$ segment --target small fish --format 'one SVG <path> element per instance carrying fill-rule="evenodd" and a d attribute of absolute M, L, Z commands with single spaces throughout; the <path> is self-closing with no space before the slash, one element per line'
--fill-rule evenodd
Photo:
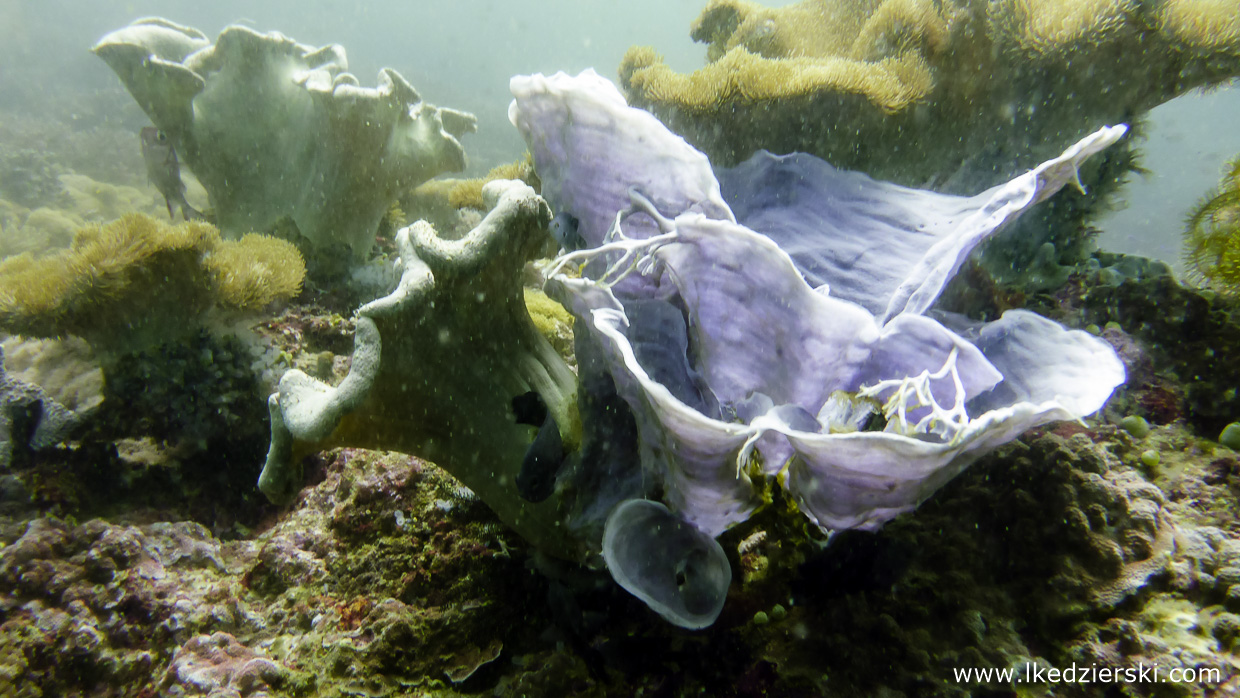
<path fill-rule="evenodd" d="M 576 217 L 566 212 L 561 212 L 555 216 L 550 224 L 550 233 L 565 252 L 573 252 L 587 247 L 586 242 L 578 231 L 579 221 Z"/>
<path fill-rule="evenodd" d="M 149 180 L 165 198 L 170 218 L 174 220 L 173 205 L 178 206 L 185 220 L 203 219 L 202 214 L 189 205 L 184 196 L 186 187 L 181 178 L 178 159 L 172 143 L 165 132 L 155 127 L 143 127 L 140 132 L 142 153 Z"/>
<path fill-rule="evenodd" d="M 512 407 L 517 423 L 540 427 L 538 433 L 526 452 L 516 483 L 519 495 L 532 503 L 544 502 L 554 491 L 557 473 L 565 458 L 562 441 L 557 424 L 540 395 L 534 390 L 513 398 Z"/>

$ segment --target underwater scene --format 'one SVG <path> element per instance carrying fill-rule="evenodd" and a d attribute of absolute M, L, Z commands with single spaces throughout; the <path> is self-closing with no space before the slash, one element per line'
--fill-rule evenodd
<path fill-rule="evenodd" d="M 560 0 L 358 1 L 0 0 L 0 696 L 18 698 L 672 697 L 1240 697 L 1240 0 Z"/>

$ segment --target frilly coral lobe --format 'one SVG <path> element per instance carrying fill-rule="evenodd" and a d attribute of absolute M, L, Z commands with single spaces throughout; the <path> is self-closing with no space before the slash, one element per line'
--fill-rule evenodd
<path fill-rule="evenodd" d="M 258 487 L 274 501 L 290 501 L 302 486 L 301 467 L 293 451 L 295 443 L 335 444 L 397 450 L 428 457 L 462 481 L 528 540 L 566 558 L 576 556 L 576 545 L 563 525 L 562 503 L 557 498 L 535 505 L 518 496 L 516 480 L 529 440 L 526 427 L 511 419 L 511 398 L 532 391 L 538 392 L 570 440 L 576 389 L 571 370 L 538 331 L 524 306 L 521 277 L 525 261 L 535 256 L 545 241 L 544 229 L 551 216 L 544 201 L 530 187 L 514 180 L 487 183 L 482 194 L 492 210 L 477 227 L 458 240 L 443 240 L 425 220 L 403 229 L 397 237 L 402 279 L 393 292 L 358 309 L 355 349 L 349 375 L 335 387 L 297 370 L 287 371 L 269 402 L 273 439 Z"/>
<path fill-rule="evenodd" d="M 550 205 L 577 217 L 592 248 L 563 256 L 559 266 L 587 262 L 585 277 L 554 276 L 548 290 L 575 313 L 584 338 L 597 344 L 617 390 L 636 416 L 647 495 L 661 497 L 673 513 L 712 536 L 748 517 L 761 501 L 751 478 L 759 474 L 777 478 L 810 517 L 824 529 L 874 528 L 916 505 L 984 453 L 1042 422 L 1082 417 L 1099 409 L 1125 377 L 1123 365 L 1106 342 L 1025 311 L 1010 311 L 995 322 L 977 325 L 931 312 L 942 288 L 976 246 L 1072 179 L 1079 162 L 1122 137 L 1126 127 L 1106 127 L 1013 181 L 967 199 L 908 189 L 837 171 L 810 155 L 793 156 L 765 168 L 766 153 L 722 176 L 732 196 L 725 205 L 708 161 L 655 120 L 626 106 L 616 87 L 589 71 L 575 78 L 564 74 L 513 78 L 510 117 L 527 138 Z M 782 181 L 802 180 L 806 196 L 780 195 Z M 832 253 L 840 230 L 852 231 L 844 253 Z"/>
<path fill-rule="evenodd" d="M 212 45 L 202 32 L 159 18 L 146 18 L 106 35 L 92 50 L 112 68 L 147 115 L 170 138 L 179 154 L 209 192 L 219 227 L 229 235 L 268 229 L 287 216 L 316 248 L 348 247 L 359 258 L 370 250 L 379 221 L 400 192 L 445 171 L 463 171 L 466 157 L 457 137 L 476 129 L 473 115 L 424 103 L 416 90 L 396 70 L 381 69 L 376 88 L 363 87 L 350 72 L 344 48 L 334 44 L 318 48 L 303 45 L 277 32 L 260 33 L 243 26 L 228 26 Z"/>

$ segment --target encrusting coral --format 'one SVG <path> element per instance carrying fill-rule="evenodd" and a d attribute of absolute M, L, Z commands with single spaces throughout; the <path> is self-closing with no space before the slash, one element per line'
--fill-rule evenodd
<path fill-rule="evenodd" d="M 215 227 L 199 221 L 172 226 L 143 215 L 131 214 L 106 225 L 81 228 L 70 249 L 37 259 L 26 253 L 0 262 L 0 328 L 27 337 L 61 337 L 72 334 L 86 339 L 98 353 L 115 355 L 132 352 L 201 328 L 210 310 L 245 313 L 259 310 L 275 300 L 288 298 L 298 292 L 306 270 L 300 254 L 291 243 L 251 234 L 238 241 L 223 241 Z"/>
<path fill-rule="evenodd" d="M 151 17 L 105 36 L 93 50 L 115 71 L 136 101 L 171 141 L 177 153 L 209 193 L 218 224 L 228 234 L 269 230 L 286 217 L 317 248 L 347 247 L 359 258 L 371 248 L 380 220 L 400 193 L 442 172 L 464 170 L 465 154 L 457 138 L 477 127 L 473 115 L 424 103 L 414 88 L 394 70 L 382 69 L 377 88 L 364 88 L 348 70 L 344 49 L 337 44 L 315 49 L 276 33 L 262 34 L 241 26 L 226 27 L 212 45 L 200 31 Z"/>
<path fill-rule="evenodd" d="M 1234 294 L 1240 291 L 1240 157 L 1229 163 L 1219 188 L 1194 208 L 1188 219 L 1184 242 L 1184 258 L 1191 274 L 1210 288 Z"/>

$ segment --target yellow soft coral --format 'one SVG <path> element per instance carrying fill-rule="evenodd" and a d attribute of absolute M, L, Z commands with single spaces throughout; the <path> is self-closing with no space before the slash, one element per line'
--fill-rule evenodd
<path fill-rule="evenodd" d="M 1197 52 L 1220 51 L 1240 51 L 1240 10 L 1234 0 L 1163 0 L 1157 7 L 1157 25 L 1160 30 L 1172 36 L 1183 49 Z"/>
<path fill-rule="evenodd" d="M 215 307 L 237 311 L 253 311 L 298 292 L 305 272 L 304 262 L 294 246 L 284 241 L 249 234 L 240 241 L 223 241 L 214 226 L 198 221 L 172 226 L 141 214 L 130 214 L 106 225 L 85 227 L 78 232 L 70 249 L 37 259 L 27 253 L 0 262 L 0 329 L 30 337 L 81 336 L 102 352 L 130 352 L 200 327 L 208 311 Z"/>
<path fill-rule="evenodd" d="M 458 209 L 469 207 L 480 210 L 486 210 L 482 197 L 482 189 L 488 183 L 497 179 L 514 180 L 520 180 L 530 184 L 532 172 L 532 165 L 528 157 L 526 159 L 493 167 L 484 177 L 464 180 L 456 180 L 448 192 L 448 200 L 451 207 Z"/>
<path fill-rule="evenodd" d="M 619 71 L 626 85 L 656 103 L 673 103 L 694 112 L 722 111 L 738 100 L 750 102 L 775 101 L 832 92 L 859 95 L 886 112 L 894 112 L 928 96 L 934 84 L 925 56 L 946 46 L 950 13 L 937 10 L 929 0 L 887 0 L 846 4 L 812 1 L 773 10 L 742 0 L 714 0 L 693 25 L 692 37 L 709 44 L 710 65 L 690 75 L 677 75 L 662 62 L 662 58 L 649 47 L 633 47 L 625 56 Z"/>
<path fill-rule="evenodd" d="M 926 96 L 932 84 L 928 67 L 915 53 L 871 63 L 844 58 L 797 58 L 765 59 L 751 52 L 742 45 L 728 51 L 721 59 L 690 75 L 679 75 L 660 62 L 652 63 L 650 49 L 642 47 L 630 50 L 620 67 L 631 87 L 641 90 L 655 101 L 677 101 L 681 107 L 694 112 L 712 112 L 727 108 L 737 102 L 752 103 L 813 95 L 825 91 L 858 95 L 887 112 L 896 111 Z"/>
<path fill-rule="evenodd" d="M 914 186 L 944 182 L 989 185 L 1012 151 L 1028 153 L 1022 167 L 1057 153 L 1071 141 L 1106 124 L 1124 122 L 1193 87 L 1216 84 L 1240 74 L 1240 15 L 1233 0 L 806 0 L 772 9 L 747 0 L 711 0 L 692 27 L 692 38 L 707 45 L 707 65 L 689 74 L 674 73 L 651 47 L 634 47 L 625 56 L 618 72 L 629 103 L 652 111 L 718 165 L 738 163 L 759 149 L 809 152 L 842 167 Z"/>
<path fill-rule="evenodd" d="M 988 15 L 991 23 L 991 31 L 1000 45 L 1011 43 L 1034 54 L 1051 55 L 1064 52 L 1085 44 L 1097 44 L 1114 39 L 1119 31 L 1137 31 L 1134 19 L 1140 8 L 1137 0 L 1075 0 L 1068 2 L 1061 0 L 999 0 L 993 4 Z"/>

